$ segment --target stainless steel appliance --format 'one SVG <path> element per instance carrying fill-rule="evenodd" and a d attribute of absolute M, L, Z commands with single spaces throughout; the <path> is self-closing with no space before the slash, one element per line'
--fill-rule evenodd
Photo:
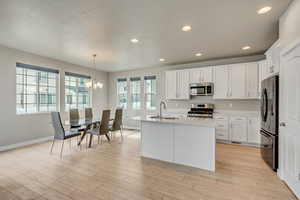
<path fill-rule="evenodd" d="M 190 84 L 190 95 L 193 96 L 213 96 L 214 88 L 214 84 L 209 82 L 207 83 L 196 83 Z"/>
<path fill-rule="evenodd" d="M 275 171 L 277 170 L 278 166 L 278 138 L 279 108 L 278 109 L 279 101 L 279 76 L 274 76 L 262 81 L 261 102 L 261 128 L 260 132 L 261 136 L 261 143 L 262 147 L 261 150 L 261 154 L 266 163 Z"/>
<path fill-rule="evenodd" d="M 191 109 L 190 107 L 190 111 L 188 111 L 188 115 L 187 115 L 188 117 L 205 118 L 213 118 L 214 106 L 213 104 L 196 104 L 198 105 L 192 104 Z"/>

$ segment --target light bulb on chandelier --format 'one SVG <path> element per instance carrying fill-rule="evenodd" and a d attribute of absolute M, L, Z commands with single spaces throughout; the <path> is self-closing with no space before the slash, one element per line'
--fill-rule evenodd
<path fill-rule="evenodd" d="M 103 83 L 100 82 L 93 79 L 92 79 L 84 85 L 88 88 L 91 88 L 96 89 L 101 88 L 99 89 L 103 88 Z M 94 68 L 96 69 L 96 63 L 95 58 L 96 60 L 96 54 L 94 54 L 93 57 Z"/>

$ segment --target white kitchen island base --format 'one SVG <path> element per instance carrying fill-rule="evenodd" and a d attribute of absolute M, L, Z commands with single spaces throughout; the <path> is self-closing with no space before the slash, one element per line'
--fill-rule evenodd
<path fill-rule="evenodd" d="M 188 123 L 187 120 L 141 120 L 141 155 L 144 157 L 170 162 L 207 170 L 215 171 L 215 145 L 216 141 L 215 136 L 215 128 L 211 124 L 207 125 L 204 123 L 200 124 L 192 123 Z"/>

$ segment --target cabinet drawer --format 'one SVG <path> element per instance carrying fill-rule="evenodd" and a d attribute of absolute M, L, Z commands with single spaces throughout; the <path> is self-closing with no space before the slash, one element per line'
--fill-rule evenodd
<path fill-rule="evenodd" d="M 216 129 L 216 138 L 219 139 L 224 140 L 228 140 L 229 139 L 228 130 L 227 129 L 217 128 Z"/>
<path fill-rule="evenodd" d="M 225 120 L 223 121 L 228 120 L 228 117 L 223 115 L 222 115 L 215 115 L 214 118 L 216 120 Z"/>

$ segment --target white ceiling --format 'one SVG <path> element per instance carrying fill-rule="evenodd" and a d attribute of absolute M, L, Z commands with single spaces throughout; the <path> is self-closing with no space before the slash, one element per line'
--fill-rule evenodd
<path fill-rule="evenodd" d="M 158 58 L 166 58 L 166 64 L 175 63 L 191 62 L 201 60 L 256 54 L 264 51 L 278 38 L 278 20 L 280 16 L 292 0 L 0 0 L 0 44 L 41 55 L 92 68 L 92 54 L 97 53 L 97 68 L 106 71 L 115 71 L 140 68 L 161 65 Z M 255 11 L 266 5 L 271 5 L 273 8 L 271 12 L 262 16 L 257 15 Z M 192 32 L 182 32 L 181 27 L 187 24 L 192 26 Z M 249 44 L 253 49 L 243 52 L 240 48 Z M 137 45 L 129 42 L 133 38 L 137 38 L 141 41 Z M 199 58 L 193 55 L 198 52 L 203 52 L 203 56 Z"/>

